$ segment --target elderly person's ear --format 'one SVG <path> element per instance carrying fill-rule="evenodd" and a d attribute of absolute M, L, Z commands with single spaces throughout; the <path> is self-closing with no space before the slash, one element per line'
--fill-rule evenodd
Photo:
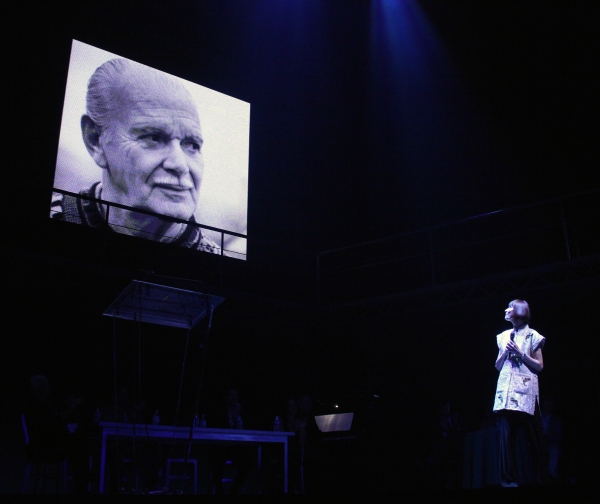
<path fill-rule="evenodd" d="M 87 150 L 98 166 L 102 168 L 107 168 L 108 164 L 103 150 L 99 141 L 101 133 L 99 126 L 87 115 L 83 115 L 81 119 L 81 127 L 83 140 Z"/>

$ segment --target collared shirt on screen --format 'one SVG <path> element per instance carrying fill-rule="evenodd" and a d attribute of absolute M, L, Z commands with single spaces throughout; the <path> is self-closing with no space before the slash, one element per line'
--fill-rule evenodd
<path fill-rule="evenodd" d="M 73 196 L 55 192 L 53 194 L 51 208 L 51 217 L 55 219 L 76 223 L 95 228 L 105 227 L 107 223 L 102 214 L 100 207 L 98 203 L 86 198 L 93 198 L 100 199 L 98 192 L 100 185 L 99 181 L 89 188 L 83 190 L 79 193 L 84 198 L 78 198 Z M 192 224 L 187 225 L 181 235 L 170 244 L 198 250 L 220 255 L 221 249 L 215 242 L 204 236 L 199 227 L 194 225 L 195 221 L 193 215 L 191 219 Z"/>

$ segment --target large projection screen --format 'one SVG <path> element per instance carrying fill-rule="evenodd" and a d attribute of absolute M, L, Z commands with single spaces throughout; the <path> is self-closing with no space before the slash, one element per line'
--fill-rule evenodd
<path fill-rule="evenodd" d="M 90 196 L 117 203 L 133 201 L 112 199 L 106 187 L 113 187 L 116 194 L 130 194 L 150 192 L 155 200 L 162 196 L 165 212 L 132 204 L 126 206 L 148 210 L 169 216 L 170 208 L 180 208 L 185 220 L 193 219 L 197 223 L 242 235 L 224 234 L 223 255 L 246 259 L 249 135 L 250 104 L 158 70 L 133 62 L 142 77 L 151 75 L 164 85 L 165 93 L 175 88 L 181 94 L 181 86 L 171 86 L 172 81 L 176 81 L 185 88 L 184 95 L 190 98 L 197 111 L 201 141 L 197 143 L 185 140 L 188 134 L 179 127 L 178 117 L 172 106 L 166 114 L 167 131 L 142 129 L 130 134 L 129 130 L 124 131 L 125 141 L 116 135 L 116 141 L 102 143 L 102 148 L 111 149 L 105 166 L 101 166 L 84 140 L 82 116 L 86 115 L 86 97 L 89 81 L 96 69 L 109 60 L 124 58 L 75 40 L 72 45 L 61 126 L 54 183 L 54 189 L 80 194 L 83 190 Z M 169 166 L 157 156 L 151 157 L 147 154 L 159 145 L 180 145 L 184 156 L 189 153 L 202 156 L 203 168 L 190 184 L 193 189 L 187 192 L 179 189 L 186 184 L 174 188 L 176 175 L 168 171 Z M 166 234 L 162 239 L 155 234 L 138 232 L 130 226 L 125 232 L 113 227 L 109 216 L 109 222 L 115 231 L 167 242 L 175 238 Z M 156 104 L 149 98 L 151 111 L 145 114 L 143 99 L 131 100 L 135 102 L 136 120 L 143 115 L 155 117 Z M 50 217 L 61 217 L 59 211 L 64 197 L 54 191 Z M 221 245 L 221 232 L 202 229 L 203 240 Z M 124 97 L 116 107 L 121 110 L 128 108 Z M 142 166 L 139 176 L 130 176 L 138 166 Z M 130 96 L 131 92 L 126 90 L 116 97 Z M 185 198 L 190 199 L 186 206 L 178 202 Z M 120 179 L 114 174 L 120 171 L 126 173 Z M 192 215 L 183 214 L 191 208 Z M 185 225 L 179 224 L 179 234 Z"/>

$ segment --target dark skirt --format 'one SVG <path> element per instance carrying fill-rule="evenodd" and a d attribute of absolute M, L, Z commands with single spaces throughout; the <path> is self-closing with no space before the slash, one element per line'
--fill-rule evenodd
<path fill-rule="evenodd" d="M 498 419 L 500 470 L 500 479 L 502 486 L 518 486 L 530 484 L 542 484 L 548 482 L 547 457 L 542 434 L 542 426 L 539 406 L 537 403 L 534 415 L 518 411 L 502 410 L 497 413 Z"/>

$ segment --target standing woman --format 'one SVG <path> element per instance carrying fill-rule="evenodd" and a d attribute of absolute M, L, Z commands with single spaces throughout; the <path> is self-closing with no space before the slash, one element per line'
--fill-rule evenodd
<path fill-rule="evenodd" d="M 499 352 L 495 367 L 500 372 L 495 397 L 494 410 L 498 415 L 498 424 L 500 439 L 500 476 L 502 486 L 518 486 L 525 482 L 522 474 L 527 461 L 517 459 L 529 449 L 537 482 L 545 482 L 545 471 L 544 454 L 539 406 L 539 396 L 538 375 L 543 369 L 542 349 L 546 339 L 528 326 L 530 319 L 530 310 L 527 301 L 517 299 L 510 302 L 505 312 L 505 319 L 513 324 L 513 328 L 496 335 Z M 516 434 L 523 429 L 527 442 L 527 446 L 519 446 L 520 437 Z"/>

